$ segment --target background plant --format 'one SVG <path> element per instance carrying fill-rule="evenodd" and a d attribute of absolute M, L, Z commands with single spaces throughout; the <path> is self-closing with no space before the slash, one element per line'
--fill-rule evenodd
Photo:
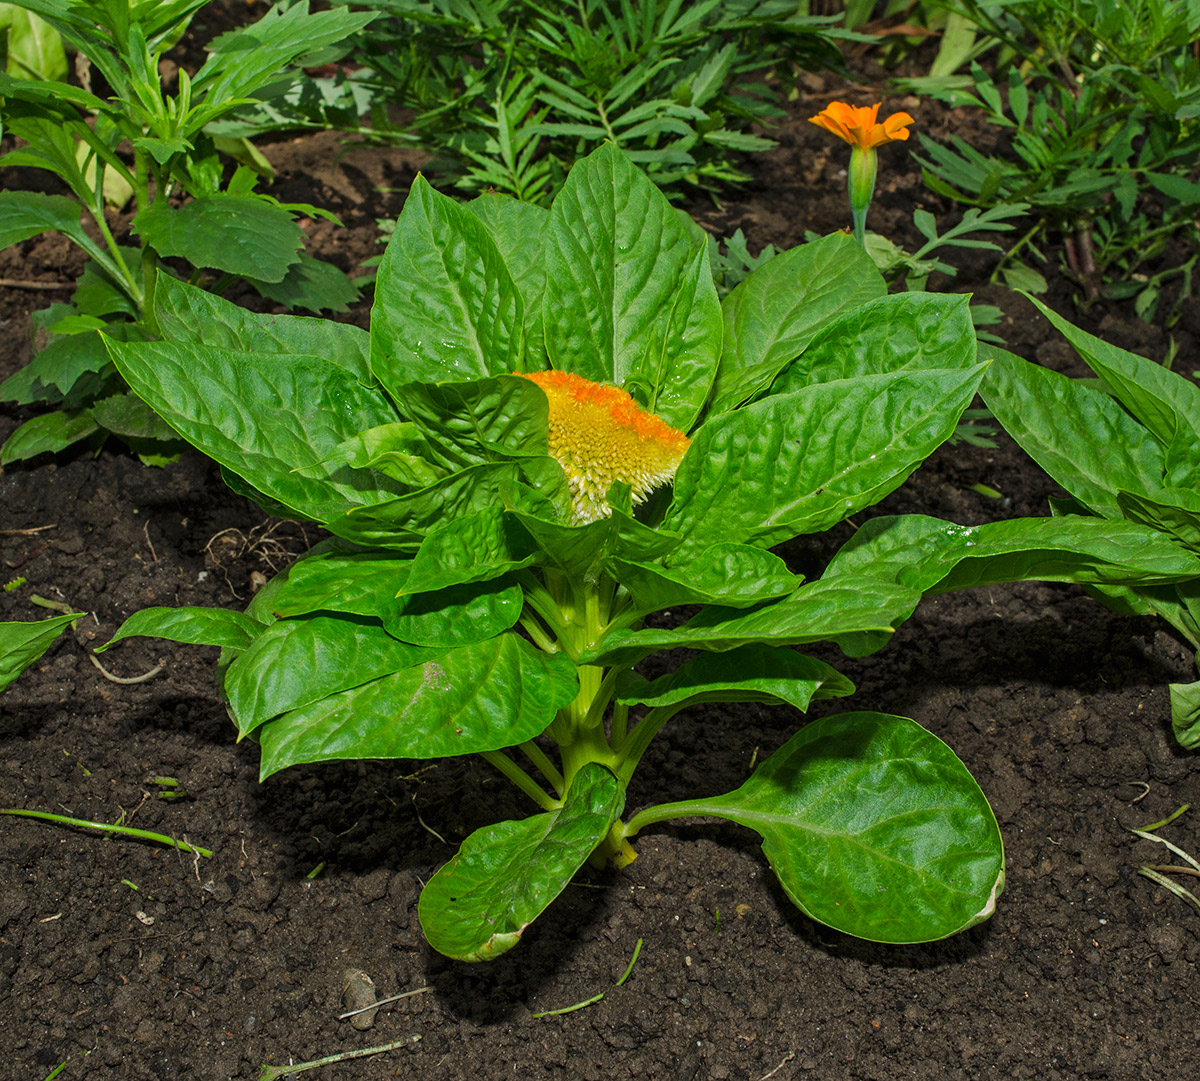
<path fill-rule="evenodd" d="M 0 249 L 54 229 L 80 247 L 89 258 L 69 304 L 58 304 L 34 317 L 39 350 L 32 363 L 0 386 L 0 397 L 19 403 L 48 402 L 62 408 L 22 425 L 0 450 L 3 463 L 62 448 L 99 431 L 115 432 L 149 460 L 159 460 L 172 435 L 137 398 L 128 394 L 109 361 L 98 331 L 125 338 L 155 335 L 153 289 L 162 259 L 178 259 L 191 269 L 191 279 L 219 291 L 240 278 L 279 303 L 316 310 L 343 307 L 358 294 L 341 270 L 305 255 L 297 216 L 325 214 L 312 206 L 286 205 L 255 189 L 265 162 L 248 143 L 211 136 L 209 125 L 246 104 L 291 67 L 342 54 L 347 37 L 373 17 L 343 9 L 313 14 L 306 3 L 278 5 L 255 24 L 224 34 L 209 46 L 209 59 L 193 77 L 181 68 L 174 94 L 164 86 L 158 62 L 206 0 L 21 0 L 20 7 L 35 13 L 88 61 L 97 92 L 53 79 L 23 79 L 0 73 L 0 118 L 5 132 L 23 143 L 0 159 L 0 166 L 29 166 L 54 172 L 74 197 L 16 190 L 0 191 Z M 132 201 L 134 247 L 113 232 L 106 210 Z M 223 150 L 246 162 L 228 173 Z"/>
<path fill-rule="evenodd" d="M 1185 0 L 1141 0 L 1132 4 L 1106 0 L 1010 0 L 986 4 L 965 0 L 960 9 L 1015 59 L 1000 87 L 975 63 L 966 89 L 930 84 L 925 88 L 955 104 L 974 103 L 991 122 L 1011 134 L 1011 153 L 987 156 L 956 136 L 948 148 L 922 136 L 926 181 L 937 193 L 981 206 L 1020 201 L 1030 204 L 1038 219 L 1012 252 L 1048 263 L 1047 247 L 1056 246 L 1067 274 L 1079 285 L 1085 300 L 1134 297 L 1138 314 L 1153 318 L 1166 279 L 1180 277 L 1179 295 L 1166 319 L 1171 322 L 1189 296 L 1196 255 L 1200 185 L 1193 174 L 1200 145 L 1200 68 L 1194 46 L 1200 27 L 1200 7 Z M 1010 285 L 1037 286 L 1037 274 L 1028 265 L 1009 269 Z M 1173 262 L 1151 273 L 1145 271 L 1167 254 Z M 1168 248 L 1172 239 L 1184 242 L 1184 254 Z"/>
<path fill-rule="evenodd" d="M 1043 305 L 1034 301 L 1098 376 L 1100 384 L 1069 378 L 998 350 L 981 394 L 997 419 L 1030 456 L 1071 496 L 1051 504 L 1056 514 L 1091 514 L 1113 522 L 1134 522 L 1148 526 L 1195 560 L 1192 575 L 1171 584 L 1132 582 L 1123 586 L 1097 584 L 1088 588 L 1108 606 L 1125 614 L 1156 615 L 1166 619 L 1195 650 L 1200 650 L 1200 389 L 1193 382 L 1147 359 L 1115 347 L 1075 327 Z M 1178 740 L 1187 747 L 1200 746 L 1200 682 L 1170 685 L 1172 722 Z"/>
<path fill-rule="evenodd" d="M 837 714 L 805 727 L 732 792 L 624 812 L 627 784 L 653 738 L 678 712 L 699 701 L 779 701 L 799 707 L 852 689 L 833 668 L 788 647 L 829 639 L 854 656 L 880 647 L 925 593 L 1023 576 L 1105 582 L 1187 575 L 1193 563 L 1143 525 L 1076 518 L 1015 521 L 970 530 L 929 518 L 884 519 L 861 530 L 818 581 L 804 582 L 768 546 L 830 527 L 894 489 L 949 435 L 982 379 L 965 297 L 887 293 L 863 248 L 842 234 L 775 256 L 718 302 L 703 236 L 611 145 L 578 164 L 549 210 L 494 194 L 462 206 L 416 181 L 380 268 L 370 332 L 322 320 L 257 316 L 166 278 L 157 293 L 162 342 L 108 342 L 123 376 L 180 434 L 218 461 L 235 488 L 288 515 L 316 519 L 334 535 L 258 592 L 248 609 L 146 609 L 118 631 L 224 646 L 220 680 L 239 733 L 260 741 L 264 778 L 295 763 L 351 758 L 428 758 L 479 752 L 534 802 L 539 814 L 479 829 L 424 889 L 419 916 L 431 944 L 455 958 L 486 960 L 510 948 L 583 863 L 628 862 L 634 835 L 665 817 L 724 816 L 758 831 L 788 895 L 816 920 L 879 941 L 928 940 L 958 931 L 992 912 L 1004 865 L 998 829 L 979 788 L 948 748 L 908 719 L 872 713 Z M 649 489 L 641 468 L 666 448 L 682 456 L 671 488 Z M 650 655 L 678 646 L 697 654 L 653 680 L 636 669 Z M 680 627 L 655 615 L 688 603 L 701 609 Z M 585 396 L 564 404 L 564 381 Z"/>
<path fill-rule="evenodd" d="M 607 139 L 623 149 L 662 187 L 688 185 L 712 190 L 747 179 L 733 154 L 769 148 L 771 141 L 749 131 L 750 124 L 777 116 L 780 90 L 769 82 L 769 71 L 778 68 L 783 87 L 792 84 L 795 63 L 807 67 L 842 66 L 831 18 L 804 17 L 790 0 L 703 0 L 699 3 L 664 0 L 638 4 L 614 0 L 368 0 L 384 16 L 360 37 L 356 56 L 367 67 L 352 80 L 378 97 L 416 114 L 391 135 L 435 152 L 458 186 L 468 191 L 492 189 L 542 203 L 561 187 L 569 165 Z M 386 124 L 382 110 L 375 110 L 376 130 Z M 298 106 L 304 96 L 297 88 L 291 98 Z"/>

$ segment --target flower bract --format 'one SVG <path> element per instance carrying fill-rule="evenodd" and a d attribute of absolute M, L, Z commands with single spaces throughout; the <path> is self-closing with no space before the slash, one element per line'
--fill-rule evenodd
<path fill-rule="evenodd" d="M 630 484 L 634 505 L 643 501 L 654 488 L 671 480 L 690 443 L 688 437 L 638 405 L 625 390 L 561 371 L 521 373 L 541 386 L 549 401 L 548 453 L 562 466 L 568 480 L 576 522 L 587 523 L 607 516 L 612 512 L 604 497 L 614 482 Z"/>
<path fill-rule="evenodd" d="M 880 104 L 867 107 L 857 107 L 841 102 L 832 102 L 818 115 L 810 118 L 810 122 L 814 123 L 859 149 L 870 150 L 894 141 L 908 140 L 909 135 L 908 126 L 916 122 L 908 113 L 894 113 L 881 123 L 876 122 Z"/>

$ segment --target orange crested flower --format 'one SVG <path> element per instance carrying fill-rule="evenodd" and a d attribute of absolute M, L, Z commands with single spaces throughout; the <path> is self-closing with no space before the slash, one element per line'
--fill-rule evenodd
<path fill-rule="evenodd" d="M 894 113 L 882 123 L 875 122 L 881 105 L 866 107 L 855 107 L 842 102 L 833 102 L 817 115 L 809 120 L 859 149 L 870 150 L 894 141 L 908 140 L 909 135 L 908 126 L 916 122 L 908 113 Z"/>
<path fill-rule="evenodd" d="M 640 407 L 625 390 L 598 383 L 567 372 L 550 370 L 523 374 L 543 389 L 549 401 L 549 453 L 565 469 L 577 523 L 592 522 L 612 514 L 604 496 L 615 481 L 630 484 L 634 504 L 641 503 L 654 488 L 672 479 L 690 443 L 686 435 Z"/>

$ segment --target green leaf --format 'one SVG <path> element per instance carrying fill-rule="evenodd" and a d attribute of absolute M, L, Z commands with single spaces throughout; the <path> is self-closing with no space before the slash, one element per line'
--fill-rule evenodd
<path fill-rule="evenodd" d="M 413 382 L 433 383 L 445 380 L 467 380 L 525 370 L 524 303 L 504 259 L 480 217 L 435 190 L 419 175 L 409 194 L 379 268 L 371 324 L 372 373 L 399 399 L 398 388 Z"/>
<path fill-rule="evenodd" d="M 403 589 L 411 569 L 411 560 L 392 557 L 378 552 L 354 552 L 332 551 L 304 557 L 292 564 L 281 578 L 271 580 L 279 583 L 271 598 L 271 613 L 283 617 L 304 615 L 320 611 L 333 611 L 382 619 L 397 614 L 399 607 L 398 596 Z"/>
<path fill-rule="evenodd" d="M 533 356 L 541 352 L 543 338 L 541 315 L 546 279 L 543 245 L 543 235 L 549 220 L 549 212 L 542 207 L 501 194 L 489 193 L 478 197 L 466 204 L 466 208 L 479 217 L 495 242 L 523 300 L 527 351 Z"/>
<path fill-rule="evenodd" d="M 342 463 L 361 469 L 374 469 L 407 487 L 419 489 L 435 483 L 444 477 L 443 471 L 423 456 L 430 448 L 419 428 L 410 422 L 394 422 L 368 429 L 347 439 L 318 464 L 309 466 L 299 471 L 311 476 L 321 476 Z"/>
<path fill-rule="evenodd" d="M 691 813 L 720 815 L 760 833 L 764 852 L 790 899 L 813 920 L 868 941 L 896 944 L 932 941 L 957 933 L 991 916 L 1004 881 L 1003 844 L 995 819 L 979 786 L 948 747 L 910 719 L 862 711 L 829 717 L 808 725 L 761 765 L 744 785 L 729 795 L 679 804 Z"/>
<path fill-rule="evenodd" d="M 608 561 L 609 573 L 629 591 L 637 610 L 650 612 L 687 604 L 719 604 L 734 608 L 743 608 L 792 593 L 801 583 L 803 578 L 790 572 L 781 558 L 758 547 L 731 543 L 722 543 L 711 546 L 685 562 L 668 567 L 655 563 L 613 558 Z"/>
<path fill-rule="evenodd" d="M 1146 495 L 1117 490 L 1117 502 L 1125 517 L 1167 534 L 1180 544 L 1200 555 L 1200 497 L 1192 489 L 1164 488 Z M 1200 577 L 1200 565 L 1196 571 Z"/>
<path fill-rule="evenodd" d="M 57 639 L 63 630 L 86 613 L 73 613 L 33 622 L 0 622 L 0 692 L 7 687 L 31 665 L 36 662 Z"/>
<path fill-rule="evenodd" d="M 502 579 L 493 579 L 486 582 L 447 586 L 433 592 L 414 593 L 399 599 L 396 614 L 383 616 L 384 625 L 390 634 L 405 642 L 426 646 L 446 647 L 470 644 L 489 639 L 511 628 L 521 616 L 524 600 L 520 587 Z"/>
<path fill-rule="evenodd" d="M 1200 681 L 1189 684 L 1170 684 L 1171 717 L 1173 730 L 1177 740 L 1183 747 L 1191 749 L 1200 746 Z"/>
<path fill-rule="evenodd" d="M 554 718 L 557 710 L 571 702 L 579 691 L 574 666 L 565 654 L 546 655 L 512 633 L 453 649 L 424 662 L 342 692 L 270 720 L 258 730 L 262 748 L 261 778 L 294 764 L 320 761 L 369 758 L 438 758 L 500 749 L 522 743 L 542 733 Z"/>
<path fill-rule="evenodd" d="M 263 197 L 217 193 L 196 198 L 177 209 L 159 201 L 141 211 L 131 223 L 130 229 L 160 256 L 183 258 L 196 267 L 209 268 L 263 282 L 282 282 L 292 265 L 298 261 L 305 236 L 290 213 Z"/>
<path fill-rule="evenodd" d="M 90 251 L 94 244 L 83 230 L 81 205 L 75 200 L 64 196 L 8 189 L 0 192 L 0 250 L 48 231 L 58 231 Z"/>
<path fill-rule="evenodd" d="M 392 481 L 376 473 L 342 467 L 318 478 L 308 478 L 296 470 L 323 462 L 353 433 L 396 420 L 394 411 L 379 392 L 362 386 L 347 369 L 309 356 L 247 353 L 183 342 L 121 343 L 107 340 L 115 364 L 135 392 L 189 442 L 271 498 L 303 515 L 320 521 L 332 518 L 353 506 L 383 500 L 396 489 Z"/>
<path fill-rule="evenodd" d="M 886 284 L 861 246 L 846 234 L 835 234 L 781 253 L 751 273 L 723 300 L 724 344 L 715 383 L 710 414 L 732 409 L 765 389 L 779 371 L 801 354 L 820 328 L 840 313 L 886 295 Z"/>
<path fill-rule="evenodd" d="M 969 309 L 969 296 L 925 293 L 907 293 L 885 297 L 841 314 L 817 332 L 802 355 L 785 369 L 771 386 L 771 394 L 789 394 L 812 384 L 905 370 L 966 368 L 976 364 L 976 341 Z"/>
<path fill-rule="evenodd" d="M 529 534 L 513 516 L 498 508 L 489 509 L 445 523 L 430 532 L 416 554 L 406 588 L 410 593 L 436 591 L 448 586 L 489 580 L 532 564 L 537 558 L 536 546 Z"/>
<path fill-rule="evenodd" d="M 769 546 L 802 534 L 823 530 L 876 502 L 900 485 L 953 431 L 984 375 L 984 364 L 967 369 L 908 371 L 814 384 L 792 394 L 773 396 L 737 411 L 713 417 L 701 427 L 677 471 L 674 483 L 674 500 L 663 525 L 684 534 L 690 549 L 725 541 Z"/>
<path fill-rule="evenodd" d="M 598 382 L 620 385 L 641 404 L 679 430 L 691 429 L 708 395 L 721 347 L 721 315 L 703 240 L 695 236 L 657 188 L 614 146 L 607 144 L 576 164 L 551 208 L 549 225 L 544 236 L 546 276 L 544 316 L 545 343 L 551 366 Z"/>
<path fill-rule="evenodd" d="M 175 432 L 140 399 L 131 394 L 116 394 L 97 401 L 92 407 L 93 418 L 101 428 L 139 445 L 148 442 L 181 444 Z"/>
<path fill-rule="evenodd" d="M 344 271 L 332 264 L 301 253 L 298 259 L 289 265 L 283 278 L 279 281 L 261 280 L 247 275 L 247 280 L 263 297 L 292 309 L 302 309 L 314 312 L 346 312 L 359 296 L 359 289 Z"/>
<path fill-rule="evenodd" d="M 1118 487 L 1145 495 L 1161 487 L 1164 470 L 1164 448 L 1110 396 L 999 349 L 981 344 L 980 355 L 993 360 L 980 392 L 989 409 L 1009 434 L 1055 481 L 1090 510 L 1107 518 L 1122 517 L 1115 494 Z"/>
<path fill-rule="evenodd" d="M 28 460 L 42 453 L 56 453 L 93 434 L 99 429 L 89 410 L 53 412 L 36 417 L 19 426 L 0 447 L 0 466 L 6 466 L 14 462 Z"/>
<path fill-rule="evenodd" d="M 83 381 L 87 386 L 86 376 L 98 374 L 111 363 L 101 334 L 93 329 L 82 333 L 61 335 L 56 333 L 42 350 L 36 354 L 25 371 L 45 388 L 54 387 L 65 398 Z"/>
<path fill-rule="evenodd" d="M 66 79 L 68 67 L 62 40 L 57 31 L 36 15 L 13 4 L 1 4 L 0 28 L 6 35 L 7 70 L 10 75 L 45 81 Z"/>
<path fill-rule="evenodd" d="M 641 703 L 651 707 L 683 706 L 701 702 L 783 702 L 805 712 L 812 700 L 853 694 L 854 685 L 829 665 L 784 647 L 755 644 L 741 647 L 722 653 L 705 653 L 690 659 L 669 675 L 650 681 L 635 672 L 625 672 L 618 678 L 615 700 L 627 704 Z"/>
<path fill-rule="evenodd" d="M 586 577 L 598 570 L 605 557 L 610 555 L 631 560 L 655 559 L 663 557 L 679 543 L 679 535 L 662 529 L 652 529 L 620 509 L 614 509 L 609 517 L 581 525 L 567 525 L 518 510 L 512 512 L 537 543 L 545 557 L 538 562 L 553 566 L 574 577 Z"/>
<path fill-rule="evenodd" d="M 804 585 L 783 599 L 744 611 L 720 606 L 708 606 L 681 627 L 613 631 L 579 659 L 582 664 L 631 664 L 658 650 L 681 647 L 721 652 L 750 644 L 799 645 L 828 640 L 836 641 L 848 655 L 862 655 L 877 649 L 914 610 L 922 595 L 912 588 L 870 577 L 845 575 Z"/>
<path fill-rule="evenodd" d="M 839 575 L 866 575 L 895 582 L 927 594 L 1011 581 L 1035 580 L 1101 584 L 1163 584 L 1200 576 L 1200 559 L 1139 523 L 1069 515 L 1049 518 L 1019 518 L 973 526 L 963 526 L 919 515 L 877 517 L 862 525 L 829 564 L 821 581 L 836 580 Z"/>
<path fill-rule="evenodd" d="M 1182 436 L 1188 443 L 1193 463 L 1200 461 L 1200 387 L 1162 365 L 1117 347 L 1081 330 L 1035 299 L 1029 299 L 1067 339 L 1083 359 L 1097 374 L 1109 392 L 1137 418 L 1167 448 Z"/>
<path fill-rule="evenodd" d="M 369 333 L 355 326 L 330 320 L 286 315 L 258 314 L 159 272 L 155 298 L 158 325 L 164 338 L 177 342 L 194 343 L 252 353 L 276 353 L 314 356 L 338 365 L 354 373 L 360 382 L 369 382 Z"/>
<path fill-rule="evenodd" d="M 153 607 L 143 609 L 129 617 L 107 643 L 97 648 L 95 652 L 103 652 L 122 639 L 138 636 L 160 638 L 184 644 L 220 646 L 224 648 L 245 649 L 253 642 L 256 636 L 265 630 L 265 624 L 240 612 L 220 608 L 198 607 L 182 607 L 178 608 Z"/>
<path fill-rule="evenodd" d="M 283 713 L 312 704 L 335 693 L 358 686 L 429 659 L 435 651 L 399 642 L 381 627 L 349 617 L 316 616 L 311 618 L 279 620 L 266 629 L 228 666 L 222 683 L 230 711 L 241 736 L 247 735 L 264 722 Z"/>
<path fill-rule="evenodd" d="M 595 763 L 588 763 L 576 775 L 559 809 L 525 819 L 502 822 L 476 831 L 424 887 L 417 910 L 424 934 L 432 947 L 445 955 L 463 961 L 490 961 L 515 946 L 528 926 L 566 886 L 623 811 L 624 790 L 612 772 Z"/>

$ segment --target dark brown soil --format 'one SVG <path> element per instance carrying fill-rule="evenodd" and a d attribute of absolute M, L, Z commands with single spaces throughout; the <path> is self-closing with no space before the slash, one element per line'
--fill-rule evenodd
<path fill-rule="evenodd" d="M 65 1061 L 61 1079 L 256 1079 L 260 1068 L 391 1043 L 396 1049 L 314 1073 L 326 1079 L 752 1081 L 771 1078 L 1182 1081 L 1200 1076 L 1197 913 L 1135 872 L 1167 854 L 1127 832 L 1200 798 L 1200 771 L 1169 735 L 1167 681 L 1194 678 L 1191 655 L 1163 624 L 1114 616 L 1073 588 L 1032 584 L 981 589 L 926 601 L 883 653 L 860 662 L 826 654 L 860 686 L 849 707 L 910 715 L 954 746 L 992 801 L 1008 848 L 1008 887 L 991 922 L 940 944 L 887 948 L 842 937 L 801 917 L 778 888 L 752 834 L 704 823 L 649 830 L 628 870 L 574 882 L 512 953 L 486 967 L 447 962 L 424 945 L 415 911 L 420 885 L 475 827 L 530 811 L 482 761 L 384 762 L 291 769 L 259 785 L 255 746 L 236 743 L 213 684 L 214 651 L 130 639 L 102 658 L 119 678 L 164 668 L 146 683 L 110 683 L 87 656 L 133 611 L 151 604 L 232 605 L 314 540 L 311 530 L 276 522 L 223 488 L 212 465 L 195 456 L 157 471 L 112 448 L 11 468 L 0 476 L 0 579 L 27 581 L 0 594 L 0 619 L 40 619 L 33 593 L 90 614 L 0 699 L 0 804 L 134 824 L 213 849 L 205 860 L 158 846 L 5 816 L 0 828 L 0 1078 L 39 1081 Z M 748 162 L 758 180 L 749 190 L 690 210 L 719 233 L 743 227 L 754 250 L 846 225 L 843 148 L 803 120 L 834 96 L 867 103 L 872 92 L 810 80 L 776 151 Z M 415 160 L 397 152 L 357 149 L 331 167 L 337 139 L 325 135 L 270 144 L 281 197 L 322 204 L 344 217 L 346 231 L 316 227 L 318 251 L 350 268 L 376 251 L 374 218 L 397 212 Z M 729 790 L 803 722 L 786 708 L 722 705 L 681 715 L 646 756 L 628 806 Z M 947 446 L 883 507 L 973 522 L 1044 511 L 1053 486 L 1004 438 L 998 450 Z M 990 285 L 979 259 L 936 287 L 972 290 L 1006 310 L 1000 333 L 1022 354 L 1068 369 L 1074 361 L 1025 303 Z M 946 221 L 954 211 L 926 192 L 904 146 L 887 147 L 871 227 L 912 245 L 911 210 L 923 205 Z M 29 313 L 64 293 L 0 289 L 0 378 L 28 359 Z M 0 277 L 70 281 L 80 261 L 53 236 L 0 255 Z M 382 1009 L 369 1032 L 338 1019 L 344 970 L 365 969 L 381 996 L 430 989 Z M 1117 308 L 1083 320 L 1116 342 L 1161 357 L 1167 336 Z M 968 115 L 899 100 L 934 135 L 970 123 Z M 1175 331 L 1181 371 L 1198 369 L 1195 314 Z M 1185 849 L 1200 849 L 1194 811 L 1167 830 Z M 832 551 L 825 540 L 784 551 L 799 562 Z M 0 407 L 0 441 L 31 413 Z M 176 777 L 185 797 L 162 800 L 158 776 Z M 573 1013 L 534 1018 L 604 992 L 603 1000 Z M 614 987 L 640 939 L 644 945 L 627 983 Z M 1067 286 L 1056 282 L 1055 306 L 1074 316 Z M 969 490 L 981 482 L 1003 493 L 997 501 Z"/>

